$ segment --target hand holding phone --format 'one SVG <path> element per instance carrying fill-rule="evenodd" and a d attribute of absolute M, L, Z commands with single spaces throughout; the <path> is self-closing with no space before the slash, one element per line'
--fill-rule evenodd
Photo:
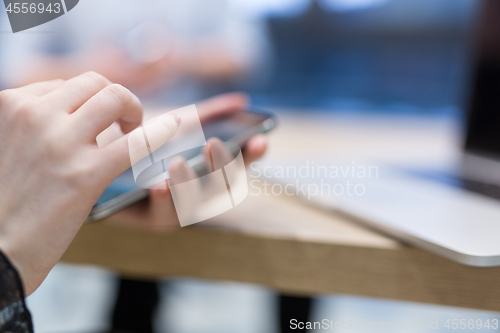
<path fill-rule="evenodd" d="M 246 103 L 246 95 L 234 93 L 220 96 L 198 104 L 197 105 L 204 132 L 207 138 L 217 137 L 224 141 L 236 142 L 244 147 L 244 157 L 245 163 L 251 163 L 260 157 L 266 150 L 267 141 L 264 135 L 258 135 L 273 129 L 276 120 L 270 114 L 244 110 Z M 167 229 L 171 226 L 179 225 L 176 219 L 175 209 L 168 190 L 146 190 L 136 187 L 131 172 L 128 171 L 117 179 L 105 192 L 89 217 L 89 220 L 98 220 L 117 212 L 107 220 L 116 224 L 138 226 L 155 229 Z"/>

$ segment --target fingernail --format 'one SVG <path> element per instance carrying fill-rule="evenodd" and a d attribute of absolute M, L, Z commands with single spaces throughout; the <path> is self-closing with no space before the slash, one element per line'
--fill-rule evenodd
<path fill-rule="evenodd" d="M 207 142 L 210 143 L 215 143 L 222 142 L 219 138 L 215 137 L 212 137 L 208 139 Z"/>
<path fill-rule="evenodd" d="M 261 134 L 262 135 L 257 135 L 256 138 L 258 145 L 262 147 L 262 146 L 266 146 L 267 144 L 267 140 L 266 136 Z"/>
<path fill-rule="evenodd" d="M 180 125 L 181 121 L 181 120 L 180 116 L 176 113 L 171 113 L 172 116 L 175 120 L 178 126 Z"/>
<path fill-rule="evenodd" d="M 186 159 L 181 156 L 176 156 L 170 161 L 169 166 L 170 167 L 177 169 L 177 170 L 181 168 L 187 168 L 188 166 Z"/>
<path fill-rule="evenodd" d="M 150 120 L 144 124 L 142 130 L 145 134 L 149 143 L 150 151 L 154 151 L 173 137 L 177 132 L 179 128 L 179 119 L 178 115 L 167 113 L 163 114 Z"/>
<path fill-rule="evenodd" d="M 140 100 L 134 93 L 130 92 L 133 99 L 137 104 L 142 105 L 142 104 Z"/>

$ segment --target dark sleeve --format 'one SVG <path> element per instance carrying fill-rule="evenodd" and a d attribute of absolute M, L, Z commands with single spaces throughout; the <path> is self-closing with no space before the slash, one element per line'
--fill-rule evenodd
<path fill-rule="evenodd" d="M 23 286 L 17 270 L 13 266 L 4 254 L 0 250 L 0 333 L 32 333 L 33 331 L 31 316 L 25 304 Z"/>

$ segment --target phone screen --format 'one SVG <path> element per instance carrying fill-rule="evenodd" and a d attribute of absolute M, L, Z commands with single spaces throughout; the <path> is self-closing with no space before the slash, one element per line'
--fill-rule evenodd
<path fill-rule="evenodd" d="M 207 139 L 215 137 L 225 142 L 232 141 L 242 146 L 249 137 L 260 132 L 265 132 L 273 127 L 274 123 L 267 129 L 263 125 L 267 119 L 273 118 L 271 114 L 267 113 L 251 111 L 244 111 L 216 118 L 203 124 L 202 127 L 204 134 Z M 129 169 L 113 181 L 105 190 L 97 202 L 95 206 L 101 205 L 115 198 L 136 188 L 137 188 L 131 168 Z M 188 160 L 197 156 L 201 153 L 201 147 L 196 150 L 190 150 L 190 156 L 184 156 Z"/>

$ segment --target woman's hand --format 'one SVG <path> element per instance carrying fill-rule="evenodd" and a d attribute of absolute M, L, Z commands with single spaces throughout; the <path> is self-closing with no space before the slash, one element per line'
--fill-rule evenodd
<path fill-rule="evenodd" d="M 142 108 L 138 99 L 128 90 L 120 85 L 112 84 L 100 74 L 88 72 L 67 81 L 59 80 L 37 83 L 25 87 L 0 92 L 0 248 L 12 262 L 19 272 L 24 284 L 26 295 L 30 294 L 38 287 L 69 245 L 104 189 L 119 175 L 130 167 L 128 136 L 123 136 L 102 148 L 98 148 L 95 137 L 117 120 L 124 134 L 131 132 L 142 122 Z M 164 130 L 175 134 L 177 127 L 175 120 Z"/>
<path fill-rule="evenodd" d="M 115 224 L 148 229 L 158 231 L 166 231 L 175 229 L 180 227 L 170 190 L 168 189 L 153 189 L 149 191 L 149 198 L 133 205 L 119 212 L 107 219 L 108 222 Z M 242 112 L 248 104 L 248 98 L 246 94 L 240 93 L 228 93 L 212 98 L 196 104 L 200 119 L 202 123 L 221 115 L 237 112 Z M 257 135 L 248 141 L 243 151 L 243 157 L 246 165 L 250 164 L 259 158 L 265 153 L 267 146 L 267 140 L 265 135 Z M 177 169 L 177 173 L 185 173 L 194 172 L 191 170 L 186 170 L 186 165 L 178 161 L 172 168 Z"/>

